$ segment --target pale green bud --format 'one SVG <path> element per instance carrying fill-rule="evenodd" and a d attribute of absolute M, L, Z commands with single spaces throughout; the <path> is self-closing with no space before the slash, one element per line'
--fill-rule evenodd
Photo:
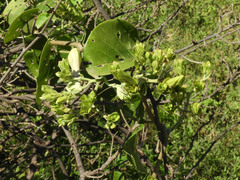
<path fill-rule="evenodd" d="M 146 61 L 146 59 L 144 57 L 145 49 L 145 45 L 142 43 L 137 42 L 134 49 L 134 53 L 136 64 L 138 64 L 138 63 L 142 65 L 144 65 Z"/>
<path fill-rule="evenodd" d="M 159 91 L 160 94 L 164 92 L 167 88 L 167 85 L 164 83 L 159 83 L 156 89 L 158 91 Z"/>
<path fill-rule="evenodd" d="M 78 77 L 79 76 L 78 73 L 80 72 L 80 68 L 81 62 L 82 61 L 81 58 L 79 51 L 78 52 L 77 48 L 73 48 L 70 52 L 68 56 L 68 61 L 70 66 L 72 70 L 73 75 L 74 77 Z"/>
<path fill-rule="evenodd" d="M 153 71 L 160 69 L 159 68 L 159 62 L 156 60 L 155 59 L 152 63 L 152 65 Z"/>
<path fill-rule="evenodd" d="M 163 55 L 163 51 L 159 49 L 156 49 L 153 53 L 152 59 L 153 58 L 155 60 L 159 61 L 159 63 L 163 60 L 164 56 Z"/>
<path fill-rule="evenodd" d="M 83 90 L 83 86 L 80 85 L 82 84 L 78 81 L 72 81 L 71 83 L 70 81 L 66 87 L 67 92 L 69 92 L 75 95 L 76 94 L 77 94 Z"/>
<path fill-rule="evenodd" d="M 165 54 L 165 58 L 169 60 L 171 60 L 175 58 L 175 56 L 173 50 L 170 48 L 168 48 Z"/>
<path fill-rule="evenodd" d="M 181 75 L 173 78 L 168 79 L 165 83 L 169 88 L 173 88 L 179 85 L 180 85 L 184 78 L 184 77 L 185 76 Z"/>
<path fill-rule="evenodd" d="M 184 73 L 183 60 L 181 59 L 175 59 L 173 65 L 173 72 L 174 72 L 178 75 L 183 75 Z"/>
<path fill-rule="evenodd" d="M 145 45 L 143 43 L 137 42 L 135 46 L 135 54 L 139 55 L 143 55 L 145 51 Z"/>
<path fill-rule="evenodd" d="M 193 114 L 198 114 L 198 113 L 200 109 L 200 104 L 198 103 L 193 103 L 193 105 L 192 103 L 190 107 Z"/>
<path fill-rule="evenodd" d="M 145 56 L 148 60 L 150 58 L 151 54 L 151 53 L 147 51 L 145 54 Z"/>
<path fill-rule="evenodd" d="M 194 82 L 194 91 L 198 92 L 199 91 L 200 91 L 204 89 L 205 85 L 203 82 L 204 81 L 202 81 L 198 79 L 198 80 Z"/>

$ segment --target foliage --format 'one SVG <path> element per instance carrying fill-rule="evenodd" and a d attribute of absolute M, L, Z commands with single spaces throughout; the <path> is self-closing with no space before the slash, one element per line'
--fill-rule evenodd
<path fill-rule="evenodd" d="M 0 3 L 1 7 L 0 26 L 0 61 L 1 65 L 0 94 L 0 156 L 2 160 L 0 167 L 0 179 L 43 179 L 53 177 L 53 179 L 83 179 L 87 178 L 128 179 L 235 179 L 240 176 L 239 155 L 239 121 L 238 113 L 240 109 L 239 96 L 239 5 L 238 1 L 216 1 L 209 0 L 198 2 L 192 0 L 182 1 L 118 1 L 88 1 L 76 0 L 58 1 L 54 0 L 40 1 L 11 0 Z"/>

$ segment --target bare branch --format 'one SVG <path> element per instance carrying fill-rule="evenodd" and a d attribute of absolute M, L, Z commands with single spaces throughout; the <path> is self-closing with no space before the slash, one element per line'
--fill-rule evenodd
<path fill-rule="evenodd" d="M 161 25 L 161 26 L 151 33 L 146 37 L 145 38 L 141 40 L 141 42 L 145 41 L 151 38 L 154 34 L 161 33 L 163 28 L 167 25 L 167 23 L 176 17 L 177 15 L 180 11 L 185 5 L 189 0 L 186 0 L 183 2 L 182 3 L 175 12 L 170 15 Z"/>
<path fill-rule="evenodd" d="M 67 127 L 68 126 L 62 126 L 62 128 L 70 143 L 73 150 L 74 154 L 76 160 L 79 173 L 80 177 L 80 180 L 84 180 L 85 179 L 84 170 L 85 172 L 84 168 L 80 155 L 78 151 L 77 145 L 76 144 L 72 136 Z"/>
<path fill-rule="evenodd" d="M 99 0 L 93 0 L 93 1 L 96 6 L 98 10 L 103 16 L 105 20 L 107 20 L 112 19 L 110 17 L 104 9 L 101 4 Z"/>

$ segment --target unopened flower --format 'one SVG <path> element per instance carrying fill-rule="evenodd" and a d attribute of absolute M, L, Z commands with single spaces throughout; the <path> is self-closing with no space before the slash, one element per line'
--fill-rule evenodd
<path fill-rule="evenodd" d="M 81 61 L 81 57 L 79 51 L 78 52 L 77 48 L 73 48 L 70 52 L 68 56 L 68 60 L 70 67 L 71 65 L 72 72 L 74 77 L 78 77 L 78 74 L 80 70 Z"/>

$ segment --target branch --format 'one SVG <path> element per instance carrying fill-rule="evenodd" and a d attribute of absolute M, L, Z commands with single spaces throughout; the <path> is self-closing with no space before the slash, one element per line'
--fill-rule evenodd
<path fill-rule="evenodd" d="M 234 23 L 223 29 L 222 29 L 216 33 L 214 34 L 211 33 L 210 35 L 206 37 L 201 40 L 197 41 L 193 41 L 195 42 L 185 47 L 178 50 L 175 50 L 174 53 L 179 54 L 182 52 L 192 48 L 193 47 L 197 47 L 183 54 L 185 55 L 190 53 L 196 50 L 200 47 L 205 46 L 210 43 L 214 42 L 218 40 L 222 40 L 225 37 L 229 35 L 234 33 L 235 32 L 240 30 L 240 28 L 236 29 L 235 30 L 225 34 L 226 35 L 220 36 L 219 35 L 219 34 L 231 29 L 235 27 L 240 24 L 239 22 L 236 22 Z M 209 40 L 213 38 L 217 38 L 211 41 L 208 41 Z M 208 42 L 206 42 L 207 40 Z M 201 44 L 202 43 L 204 44 Z"/>
<path fill-rule="evenodd" d="M 93 0 L 93 1 L 96 6 L 98 11 L 101 13 L 105 20 L 107 20 L 112 19 L 110 17 L 104 9 L 101 4 L 99 0 Z"/>
<path fill-rule="evenodd" d="M 157 0 L 147 0 L 139 4 L 135 4 L 134 7 L 127 10 L 119 13 L 111 17 L 113 18 L 113 19 L 118 17 L 119 16 L 126 14 L 135 12 L 135 13 L 145 5 L 152 2 L 154 2 Z M 160 4 L 158 5 L 160 6 L 167 2 L 166 0 Z"/>
<path fill-rule="evenodd" d="M 144 108 L 146 111 L 149 117 L 156 126 L 157 128 L 158 133 L 158 137 L 161 142 L 161 151 L 158 157 L 156 165 L 154 169 L 154 171 L 153 176 L 156 177 L 158 173 L 159 167 L 163 157 L 164 162 L 165 172 L 167 174 L 166 159 L 166 150 L 168 135 L 166 129 L 166 127 L 161 123 L 159 119 L 158 112 L 157 108 L 158 102 L 156 102 L 152 95 L 150 91 L 148 88 L 147 95 L 150 99 L 153 107 L 154 113 L 153 115 L 151 108 L 149 106 L 145 96 L 141 93 L 141 97 Z M 161 178 L 160 176 L 159 178 Z"/>
<path fill-rule="evenodd" d="M 161 150 L 159 154 L 157 162 L 155 167 L 156 173 L 159 169 L 161 162 L 163 158 L 164 163 L 165 175 L 169 174 L 168 173 L 167 163 L 166 150 L 167 145 L 168 141 L 168 135 L 167 130 L 164 124 L 161 123 L 159 118 L 157 106 L 158 106 L 158 101 L 155 100 L 150 89 L 148 87 L 147 94 L 147 95 L 151 101 L 153 107 L 154 115 L 155 122 L 154 122 L 157 127 L 159 135 L 159 137 L 161 145 Z"/>
<path fill-rule="evenodd" d="M 52 152 L 54 157 L 56 158 L 61 169 L 63 173 L 66 177 L 70 177 L 69 176 L 65 167 L 61 159 L 58 155 L 54 150 L 51 150 L 51 152 Z"/>
<path fill-rule="evenodd" d="M 214 114 L 211 114 L 208 122 L 204 123 L 198 128 L 196 133 L 192 136 L 192 140 L 190 144 L 190 146 L 187 151 L 185 155 L 180 161 L 177 167 L 174 172 L 174 174 L 177 174 L 178 172 L 178 170 L 182 164 L 182 163 L 188 155 L 192 149 L 193 147 L 194 142 L 198 136 L 198 134 L 202 129 L 204 127 L 209 124 L 212 120 Z"/>
<path fill-rule="evenodd" d="M 67 127 L 68 126 L 62 126 L 62 128 L 70 143 L 73 150 L 74 154 L 76 160 L 79 173 L 80 177 L 80 180 L 84 180 L 85 179 L 84 168 L 83 164 L 81 160 L 80 154 L 79 154 L 77 146 L 72 136 Z"/>
<path fill-rule="evenodd" d="M 120 151 L 118 151 L 113 154 L 115 155 L 110 156 L 106 162 L 99 168 L 92 171 L 86 171 L 85 174 L 88 178 L 89 177 L 93 175 L 97 174 L 105 170 L 108 165 L 118 156 L 119 152 Z"/>
<path fill-rule="evenodd" d="M 26 178 L 29 180 L 32 179 L 33 176 L 37 169 L 37 165 L 36 167 L 37 161 L 37 154 L 38 156 L 36 147 L 33 147 L 33 155 L 31 159 L 31 165 L 30 163 L 28 173 Z"/>
<path fill-rule="evenodd" d="M 175 12 L 171 15 L 163 22 L 159 28 L 158 28 L 153 32 L 148 35 L 148 36 L 141 40 L 141 42 L 145 41 L 149 39 L 155 34 L 162 32 L 163 27 L 171 20 L 175 17 L 176 17 L 176 16 L 185 5 L 189 0 L 186 0 L 183 2 L 182 3 Z"/>
<path fill-rule="evenodd" d="M 220 91 L 222 90 L 228 85 L 232 83 L 239 78 L 240 72 L 239 74 L 240 67 L 240 65 L 236 71 L 235 69 L 235 72 L 230 76 L 228 78 L 226 81 L 227 82 L 225 82 L 218 87 L 214 92 L 206 96 L 205 96 L 197 101 L 195 102 L 200 102 L 204 100 L 208 99 L 215 95 Z"/>
<path fill-rule="evenodd" d="M 75 47 L 81 52 L 83 52 L 83 47 L 80 43 L 68 41 L 63 41 L 51 40 L 50 43 L 51 45 L 55 45 L 68 46 Z"/>

